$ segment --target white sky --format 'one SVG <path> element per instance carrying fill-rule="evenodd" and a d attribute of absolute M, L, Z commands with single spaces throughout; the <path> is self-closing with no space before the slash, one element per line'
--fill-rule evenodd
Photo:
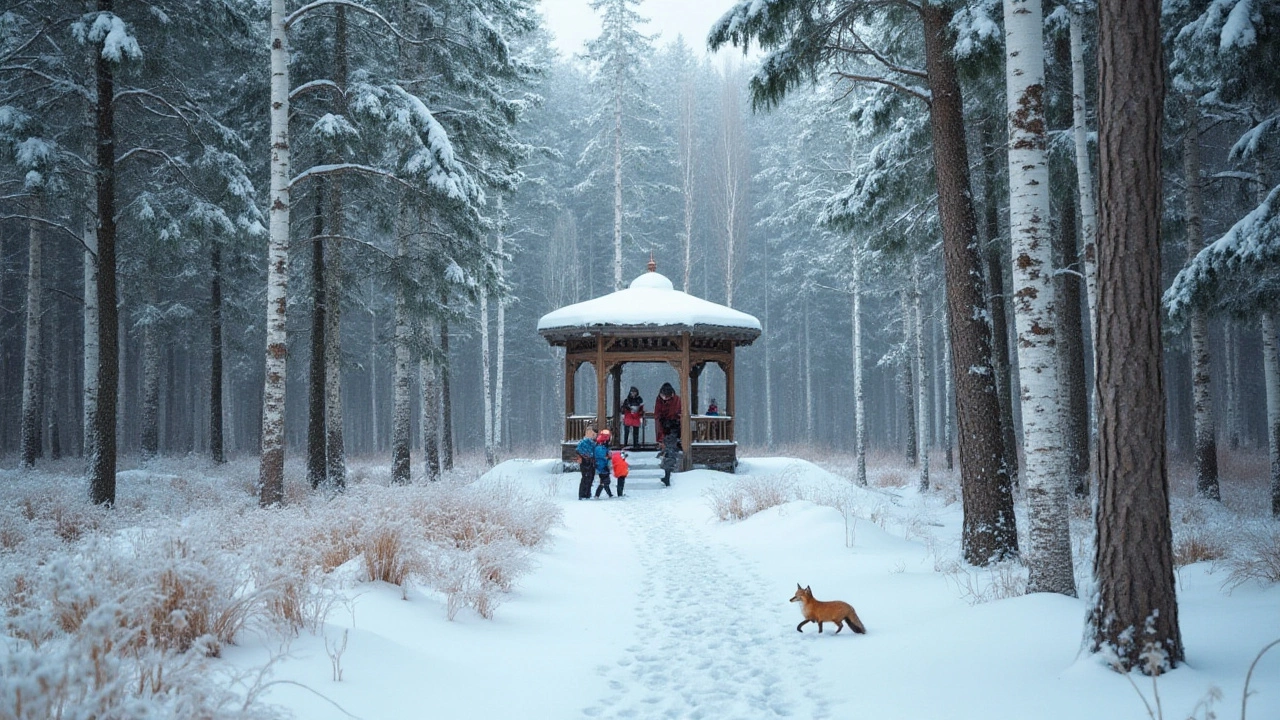
<path fill-rule="evenodd" d="M 687 43 L 696 51 L 705 52 L 705 39 L 711 24 L 735 4 L 735 0 L 644 0 L 637 11 L 651 22 L 641 30 L 649 34 L 660 33 L 658 44 L 664 44 L 683 34 Z M 541 7 L 549 28 L 556 37 L 555 46 L 566 55 L 582 52 L 586 41 L 598 35 L 600 31 L 599 17 L 590 7 L 587 0 L 542 0 Z M 741 54 L 739 49 L 729 48 L 727 52 Z"/>

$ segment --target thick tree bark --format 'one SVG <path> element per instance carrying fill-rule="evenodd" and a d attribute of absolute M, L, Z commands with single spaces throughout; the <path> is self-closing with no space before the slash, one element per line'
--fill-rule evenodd
<path fill-rule="evenodd" d="M 944 256 L 948 297 L 947 317 L 952 337 L 952 363 L 955 370 L 958 416 L 957 422 L 964 516 L 962 542 L 964 560 L 979 565 L 1017 555 L 1017 537 L 1010 481 L 1003 464 L 999 426 L 989 420 L 998 416 L 999 406 L 991 364 L 991 328 L 981 280 L 982 264 L 976 237 L 976 224 L 971 198 L 961 92 L 954 59 L 955 38 L 951 28 L 952 10 L 943 5 L 922 4 L 919 9 L 924 27 L 926 65 L 931 96 L 930 115 L 940 214 L 944 238 Z"/>
<path fill-rule="evenodd" d="M 264 382 L 260 468 L 259 472 L 260 504 L 264 506 L 279 505 L 283 500 L 285 382 L 286 377 L 287 343 L 286 325 L 289 233 L 290 229 L 290 153 L 288 121 L 289 117 L 289 49 L 283 21 L 286 14 L 286 0 L 271 0 L 270 33 L 271 77 L 271 169 L 269 219 L 270 236 L 268 253 L 266 362 Z"/>
<path fill-rule="evenodd" d="M 1016 329 L 1024 450 L 1024 473 L 1028 514 L 1028 548 L 1024 556 L 1029 570 L 1028 592 L 1053 592 L 1075 597 L 1075 589 L 1068 520 L 1066 457 L 1062 434 L 1055 328 L 1055 292 L 1050 225 L 1049 178 L 1047 159 L 1042 8 L 1040 0 L 1004 0 L 1010 211 L 1014 312 Z"/>
<path fill-rule="evenodd" d="M 1160 670 L 1178 665 L 1183 659 L 1173 567 L 1165 434 L 1165 402 L 1160 322 L 1161 131 L 1164 76 L 1160 40 L 1160 0 L 1101 0 L 1099 7 L 1099 111 L 1100 199 L 1098 254 L 1098 393 L 1099 456 L 1094 573 L 1097 590 L 1087 623 L 1091 649 L 1117 657 L 1118 670 Z M 1152 650 L 1161 654 L 1152 669 L 1148 659 Z"/>
<path fill-rule="evenodd" d="M 326 426 L 326 346 L 327 315 L 326 246 L 324 239 L 325 183 L 319 180 L 316 184 L 315 212 L 313 217 L 311 246 L 312 254 L 312 313 L 308 386 L 307 478 L 312 488 L 316 489 L 325 481 L 327 469 Z"/>
<path fill-rule="evenodd" d="M 1056 239 L 1058 259 L 1064 271 L 1057 275 L 1058 306 L 1057 321 L 1058 361 L 1060 370 L 1063 434 L 1066 451 L 1067 474 L 1071 491 L 1077 497 L 1088 498 L 1090 490 L 1089 472 L 1090 464 L 1090 429 L 1083 332 L 1080 266 L 1077 247 L 1074 193 L 1066 193 Z"/>
<path fill-rule="evenodd" d="M 97 225 L 97 280 L 98 332 L 97 403 L 94 415 L 93 448 L 88 467 L 88 479 L 91 501 L 97 504 L 114 505 L 116 492 L 116 446 L 119 356 L 116 293 L 116 246 L 114 92 L 113 66 L 104 56 L 100 44 L 95 53 L 95 78 L 96 82 L 95 125 L 96 148 L 95 186 Z M 98 0 L 98 11 L 111 13 L 114 9 L 113 0 Z"/>
<path fill-rule="evenodd" d="M 983 148 L 984 220 L 984 253 L 986 289 L 991 315 L 991 358 L 999 406 L 999 422 L 1002 462 L 1013 485 L 1018 485 L 1020 473 L 1017 438 L 1013 420 L 1014 392 L 1008 338 L 1008 323 L 1004 282 L 1007 253 L 1000 235 L 999 217 L 1001 204 L 996 189 L 998 173 L 997 158 L 999 150 L 995 145 L 994 119 L 981 123 L 981 140 Z"/>
<path fill-rule="evenodd" d="M 210 348 L 209 443 L 211 461 L 220 464 L 225 462 L 223 412 L 223 351 L 222 328 L 222 270 L 221 247 L 217 240 L 213 240 L 211 250 Z"/>
<path fill-rule="evenodd" d="M 28 225 L 28 236 L 29 240 L 26 302 L 21 421 L 21 465 L 26 468 L 33 467 L 37 458 L 43 455 L 42 448 L 41 426 L 43 419 L 41 411 L 42 386 L 41 379 L 43 364 L 43 293 L 42 248 L 43 234 L 39 223 L 34 219 L 43 213 L 38 190 L 30 210 L 32 218 Z"/>
<path fill-rule="evenodd" d="M 1223 322 L 1224 332 L 1225 371 L 1224 375 L 1225 415 L 1225 431 L 1228 447 L 1232 450 L 1238 450 L 1241 444 L 1241 425 L 1239 413 L 1239 392 L 1238 369 L 1239 338 L 1236 331 L 1236 324 L 1228 319 Z"/>
<path fill-rule="evenodd" d="M 1189 320 L 1193 401 L 1194 447 L 1197 495 L 1205 499 L 1220 500 L 1216 438 L 1216 426 L 1211 381 L 1211 366 L 1207 320 L 1204 310 L 1192 310 Z M 1188 259 L 1194 259 L 1204 246 L 1202 176 L 1201 178 L 1199 109 L 1194 98 L 1187 97 L 1183 103 L 1187 116 L 1187 126 L 1182 143 L 1185 190 L 1186 240 Z"/>
<path fill-rule="evenodd" d="M 861 274 L 862 258 L 856 242 L 853 246 L 853 255 L 851 263 L 852 326 L 853 346 L 852 350 L 853 366 L 855 456 L 856 460 L 855 483 L 860 486 L 867 486 L 866 463 L 866 422 L 862 351 L 861 288 Z"/>

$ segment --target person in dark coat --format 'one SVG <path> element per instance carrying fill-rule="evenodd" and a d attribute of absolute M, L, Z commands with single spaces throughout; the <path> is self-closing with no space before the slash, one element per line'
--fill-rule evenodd
<path fill-rule="evenodd" d="M 585 430 L 584 436 L 575 448 L 579 458 L 581 476 L 578 496 L 580 500 L 590 499 L 590 491 L 595 472 L 595 465 L 596 432 L 593 426 L 588 425 Z"/>
<path fill-rule="evenodd" d="M 655 405 L 654 412 L 657 440 L 661 446 L 665 434 L 664 423 L 668 421 L 680 422 L 682 409 L 681 398 L 675 393 L 674 389 L 670 383 L 664 383 L 660 388 Z"/>
<path fill-rule="evenodd" d="M 596 445 L 594 452 L 595 469 L 598 474 L 599 484 L 594 495 L 598 499 L 602 491 L 607 493 L 608 497 L 613 498 L 613 493 L 611 489 L 611 468 L 609 444 L 611 435 L 608 429 L 603 429 L 596 437 Z"/>
<path fill-rule="evenodd" d="M 680 424 L 678 420 L 665 420 L 663 428 L 663 439 L 661 443 L 661 464 L 664 474 L 661 480 L 665 486 L 670 486 L 671 473 L 679 469 L 681 462 L 681 451 L 679 443 L 680 431 Z"/>
<path fill-rule="evenodd" d="M 632 386 L 627 396 L 620 405 L 623 415 L 623 428 L 624 432 L 623 445 L 634 448 L 640 441 L 639 436 L 644 417 L 644 402 L 636 386 Z"/>

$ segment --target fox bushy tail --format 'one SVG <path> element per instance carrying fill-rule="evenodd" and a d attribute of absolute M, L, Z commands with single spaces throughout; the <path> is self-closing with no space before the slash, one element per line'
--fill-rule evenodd
<path fill-rule="evenodd" d="M 865 634 L 867 631 L 855 613 L 852 613 L 846 617 L 845 620 L 849 627 L 856 633 L 861 634 Z"/>

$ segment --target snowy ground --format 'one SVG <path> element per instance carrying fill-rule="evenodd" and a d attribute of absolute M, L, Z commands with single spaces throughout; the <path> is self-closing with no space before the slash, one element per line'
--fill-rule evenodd
<path fill-rule="evenodd" d="M 1202 701 L 1221 690 L 1211 709 L 1221 717 L 1238 717 L 1248 664 L 1266 643 L 1280 637 L 1280 587 L 1246 583 L 1227 592 L 1223 570 L 1203 562 L 1179 569 L 1179 609 L 1188 663 L 1154 683 L 1141 675 L 1120 676 L 1080 651 L 1086 604 L 1081 600 L 1042 594 L 976 602 L 1017 584 L 1017 568 L 977 571 L 955 565 L 961 510 L 952 493 L 893 488 L 858 489 L 807 462 L 779 458 L 744 461 L 737 477 L 704 470 L 678 474 L 670 490 L 657 483 L 657 469 L 636 469 L 623 500 L 576 501 L 577 473 L 560 475 L 554 461 L 508 461 L 491 472 L 549 493 L 563 507 L 564 521 L 548 549 L 489 621 L 465 610 L 449 623 L 438 594 L 384 585 L 357 584 L 348 606 L 333 613 L 321 637 L 303 634 L 274 667 L 274 679 L 298 683 L 273 685 L 266 700 L 289 707 L 299 718 L 415 719 L 424 717 L 669 718 L 1063 718 L 1207 717 Z M 855 606 L 869 634 L 797 632 L 798 606 L 787 603 L 798 582 L 810 585 L 818 599 L 844 599 Z M 738 483 L 777 482 L 825 504 L 799 499 L 732 523 L 717 520 L 710 497 Z M 1280 653 L 1277 648 L 1254 669 L 1247 715 L 1251 720 L 1280 719 Z M 247 642 L 224 651 L 231 663 L 247 667 L 262 663 L 274 649 Z M 339 683 L 326 647 L 348 634 Z"/>

